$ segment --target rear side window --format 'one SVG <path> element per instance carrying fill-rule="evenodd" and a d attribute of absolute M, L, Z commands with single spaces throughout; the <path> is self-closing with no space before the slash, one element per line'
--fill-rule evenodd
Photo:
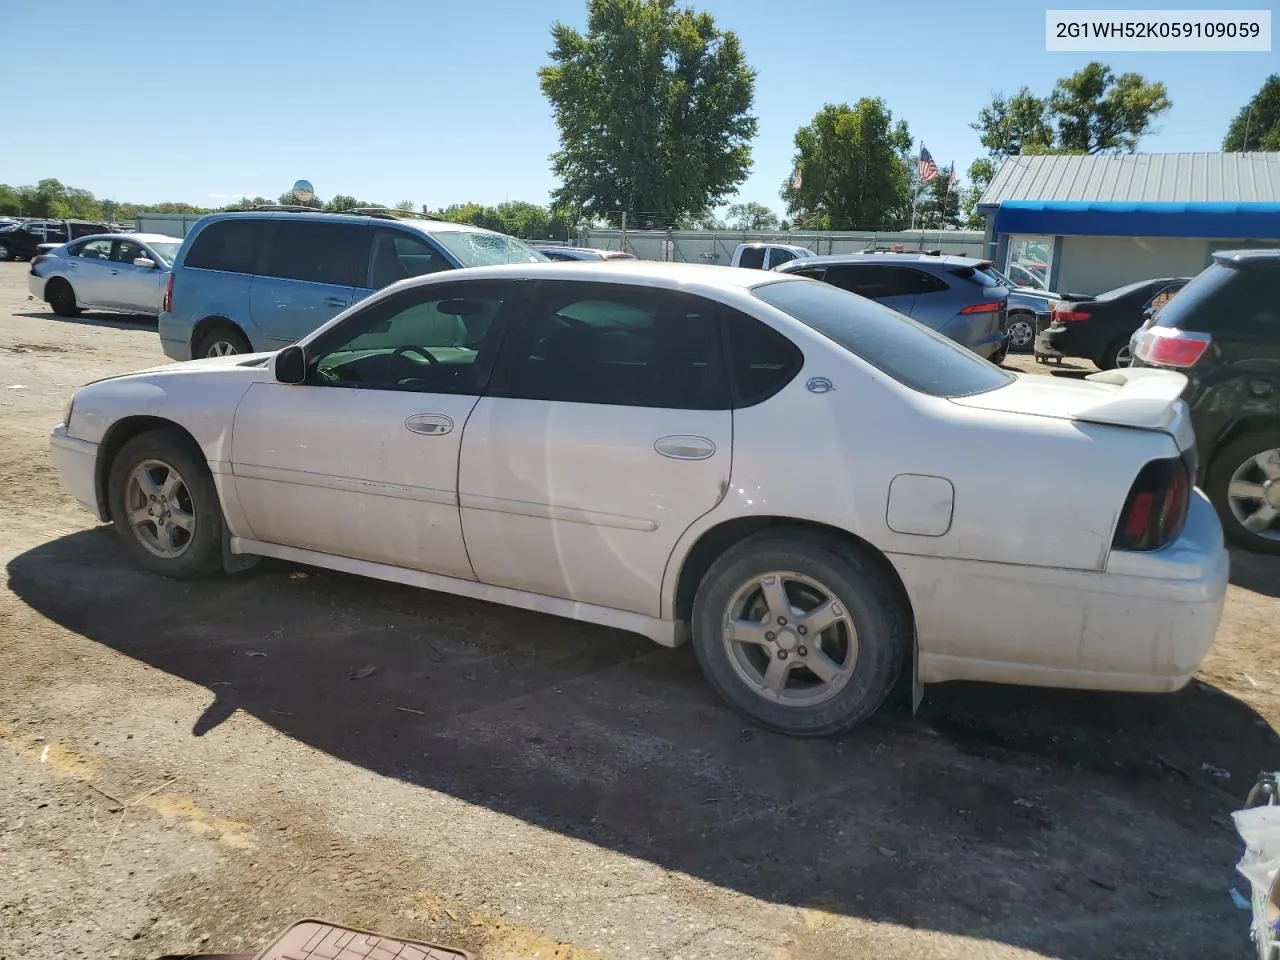
<path fill-rule="evenodd" d="M 951 340 L 890 309 L 866 301 L 830 285 L 781 281 L 754 287 L 752 294 L 809 326 L 904 385 L 923 393 L 940 397 L 960 397 L 986 392 L 1008 384 L 1015 377 Z"/>
<path fill-rule="evenodd" d="M 762 247 L 748 247 L 742 251 L 739 261 L 740 268 L 763 269 L 766 250 Z"/>
<path fill-rule="evenodd" d="M 242 273 L 254 273 L 255 256 L 258 236 L 268 221 L 260 219 L 229 219 L 215 222 L 202 230 L 193 242 L 184 262 L 185 267 Z"/>
<path fill-rule="evenodd" d="M 799 348 L 784 336 L 756 319 L 734 311 L 726 311 L 725 326 L 731 373 L 736 393 L 736 406 L 745 407 L 762 402 L 777 393 L 793 379 L 803 364 L 803 355 Z"/>
<path fill-rule="evenodd" d="M 296 220 L 282 220 L 274 223 L 274 228 L 261 273 L 267 276 L 333 285 L 354 286 L 365 281 L 364 259 L 361 254 L 360 241 L 364 235 L 362 226 L 345 223 L 326 223 Z"/>
<path fill-rule="evenodd" d="M 1192 332 L 1202 332 L 1246 339 L 1263 336 L 1273 338 L 1280 323 L 1280 269 L 1268 266 L 1238 268 L 1215 263 L 1201 273 L 1167 302 L 1157 315 L 1156 325 Z"/>
<path fill-rule="evenodd" d="M 864 297 L 875 299 L 945 291 L 949 288 L 944 282 L 922 271 L 905 267 L 877 264 L 843 264 L 829 267 L 824 278 L 826 282 Z"/>

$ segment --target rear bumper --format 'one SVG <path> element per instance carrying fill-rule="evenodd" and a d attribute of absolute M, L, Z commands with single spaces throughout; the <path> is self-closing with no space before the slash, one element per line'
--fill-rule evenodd
<path fill-rule="evenodd" d="M 920 653 L 920 679 L 926 683 L 967 680 L 1086 689 L 1144 692 L 1175 692 L 1191 679 L 1211 645 L 1219 624 L 1228 581 L 1229 561 L 1217 515 L 1202 492 L 1196 491 L 1182 536 L 1167 548 L 1147 554 L 1113 552 L 1105 572 L 1053 569 L 897 555 L 890 558 L 901 574 L 915 609 Z"/>
<path fill-rule="evenodd" d="M 160 312 L 158 319 L 158 331 L 163 352 L 169 358 L 179 361 L 186 361 L 192 359 L 190 337 L 192 331 L 188 324 L 168 312 Z"/>
<path fill-rule="evenodd" d="M 47 279 L 28 273 L 27 281 L 30 295 L 36 299 L 43 302 L 46 300 L 45 293 L 45 288 L 47 284 Z"/>
<path fill-rule="evenodd" d="M 1045 325 L 1037 334 L 1034 351 L 1037 355 L 1057 358 L 1068 357 L 1092 359 L 1095 354 L 1095 345 L 1082 323 L 1060 326 Z"/>
<path fill-rule="evenodd" d="M 51 457 L 62 490 L 75 498 L 81 505 L 101 519 L 105 519 L 102 508 L 98 501 L 96 475 L 98 444 L 68 436 L 65 424 L 60 424 L 52 430 L 50 439 Z"/>

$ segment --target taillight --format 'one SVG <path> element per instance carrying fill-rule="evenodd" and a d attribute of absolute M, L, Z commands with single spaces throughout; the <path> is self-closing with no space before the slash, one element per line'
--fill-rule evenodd
<path fill-rule="evenodd" d="M 1067 323 L 1084 321 L 1090 319 L 1090 313 L 1078 310 L 1070 309 L 1068 304 L 1068 308 L 1064 308 L 1060 306 L 1053 309 L 1052 316 L 1052 321 L 1059 323 Z"/>
<path fill-rule="evenodd" d="M 1113 549 L 1133 551 L 1157 550 L 1171 543 L 1181 532 L 1186 519 L 1193 481 L 1186 458 L 1180 457 L 1151 461 L 1145 465 L 1132 486 L 1124 505 L 1112 544 Z"/>
<path fill-rule="evenodd" d="M 165 291 L 162 302 L 162 312 L 172 312 L 172 301 L 175 276 L 170 272 L 167 282 Z"/>
<path fill-rule="evenodd" d="M 1181 331 L 1174 328 L 1150 327 L 1146 331 L 1137 345 L 1136 357 L 1144 363 L 1177 368 L 1189 368 L 1197 362 L 1212 343 L 1211 334 Z"/>
<path fill-rule="evenodd" d="M 30 262 L 30 272 L 34 274 L 36 272 L 35 268 L 49 258 L 44 255 L 39 255 L 32 258 Z"/>
<path fill-rule="evenodd" d="M 1003 301 L 989 301 L 970 305 L 963 308 L 960 312 L 962 314 L 976 314 L 998 312 L 1003 308 Z"/>

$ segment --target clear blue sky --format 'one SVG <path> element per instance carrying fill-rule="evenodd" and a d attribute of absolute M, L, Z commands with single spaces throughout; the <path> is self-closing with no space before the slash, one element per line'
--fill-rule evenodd
<path fill-rule="evenodd" d="M 0 162 L 0 182 L 29 183 L 50 175 L 109 199 L 218 205 L 246 194 L 274 197 L 305 176 L 324 199 L 340 192 L 386 203 L 408 200 L 431 205 L 522 199 L 544 203 L 554 185 L 547 158 L 558 138 L 535 73 L 547 60 L 552 20 L 584 26 L 585 0 L 446 2 L 434 0 L 252 0 L 222 0 L 209 4 L 15 0 L 3 13 L 6 76 L 31 80 L 9 85 Z M 892 3 L 814 0 L 796 6 L 763 0 L 703 0 L 694 4 L 739 35 L 757 77 L 754 167 L 739 196 L 781 209 L 777 188 L 791 170 L 793 133 L 824 104 L 880 95 L 942 166 L 956 160 L 961 172 L 982 150 L 968 125 L 995 89 L 1010 92 L 1025 84 L 1041 94 L 1092 58 L 1166 82 L 1174 106 L 1141 148 L 1150 151 L 1217 150 L 1232 116 L 1280 65 L 1280 53 L 1161 53 L 1100 55 L 1044 51 L 1044 4 L 999 0 L 979 5 L 925 0 Z M 1223 0 L 1163 1 L 1162 8 L 1223 6 Z M 1276 0 L 1240 0 L 1230 6 L 1274 9 Z M 58 22 L 78 41 L 63 46 Z M 75 48 L 62 70 L 60 51 Z"/>

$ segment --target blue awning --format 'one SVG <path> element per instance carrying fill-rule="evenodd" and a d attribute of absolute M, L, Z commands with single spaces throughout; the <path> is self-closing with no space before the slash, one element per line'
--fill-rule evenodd
<path fill-rule="evenodd" d="M 995 231 L 1002 234 L 1072 235 L 1242 239 L 1280 239 L 1280 203 L 1162 202 L 1087 202 L 1010 200 L 1002 202 L 995 212 Z"/>

